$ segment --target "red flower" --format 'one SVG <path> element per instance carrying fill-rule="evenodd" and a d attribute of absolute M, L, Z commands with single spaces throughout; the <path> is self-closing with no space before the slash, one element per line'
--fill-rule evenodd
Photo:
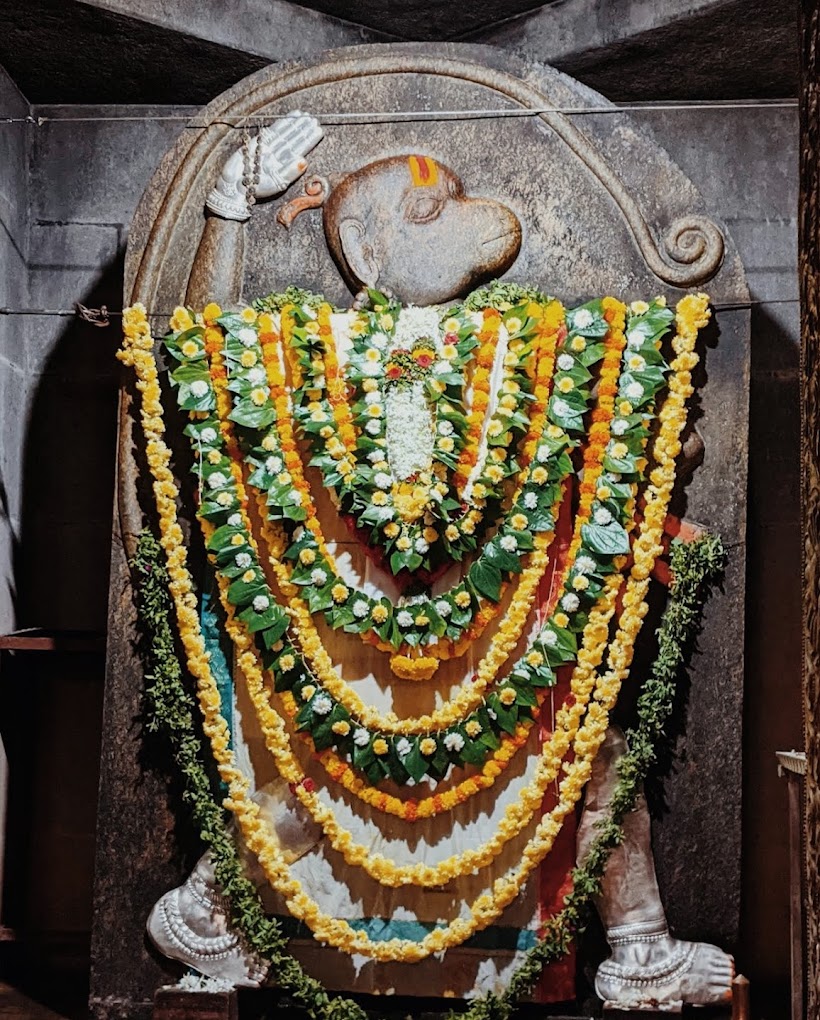
<path fill-rule="evenodd" d="M 387 379 L 398 379 L 402 374 L 402 370 L 400 366 L 396 365 L 389 365 L 386 372 Z"/>
<path fill-rule="evenodd" d="M 309 792 L 313 792 L 315 789 L 315 783 L 312 778 L 308 777 L 304 777 L 301 784 L 305 791 Z"/>
<path fill-rule="evenodd" d="M 429 368 L 433 360 L 430 354 L 425 353 L 421 353 L 416 358 L 417 364 L 422 368 Z"/>
<path fill-rule="evenodd" d="M 444 340 L 445 344 L 453 345 L 457 343 L 459 338 L 457 333 L 450 332 L 445 335 Z"/>

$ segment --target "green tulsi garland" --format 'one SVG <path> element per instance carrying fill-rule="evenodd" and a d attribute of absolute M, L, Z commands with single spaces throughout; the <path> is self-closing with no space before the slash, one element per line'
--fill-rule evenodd
<path fill-rule="evenodd" d="M 315 1020 L 368 1020 L 369 1016 L 352 998 L 331 995 L 318 980 L 310 977 L 286 951 L 287 941 L 278 922 L 266 916 L 257 890 L 243 874 L 237 851 L 203 761 L 202 745 L 194 719 L 192 695 L 185 688 L 170 621 L 173 609 L 161 546 L 147 530 L 140 537 L 132 567 L 136 575 L 138 615 L 147 638 L 149 667 L 146 694 L 149 730 L 164 730 L 185 783 L 184 796 L 204 843 L 209 847 L 221 890 L 230 900 L 232 921 L 252 950 L 271 962 L 278 986 Z M 592 898 L 599 894 L 608 856 L 623 839 L 622 823 L 657 756 L 656 745 L 672 712 L 677 680 L 690 655 L 701 624 L 703 604 L 725 568 L 725 550 L 719 537 L 706 535 L 691 543 L 673 542 L 670 560 L 674 579 L 658 633 L 658 654 L 638 701 L 638 723 L 627 735 L 629 750 L 618 763 L 619 779 L 610 804 L 610 817 L 602 823 L 584 862 L 572 871 L 573 886 L 560 913 L 553 917 L 502 995 L 489 994 L 471 1002 L 468 1010 L 450 1012 L 447 1020 L 510 1020 L 518 1000 L 532 988 L 544 965 L 565 955 L 576 935 L 583 930 Z"/>

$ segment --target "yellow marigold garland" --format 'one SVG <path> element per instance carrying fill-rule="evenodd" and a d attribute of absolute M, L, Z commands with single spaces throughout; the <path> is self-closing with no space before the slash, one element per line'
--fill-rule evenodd
<path fill-rule="evenodd" d="M 453 479 L 456 490 L 460 493 L 466 484 L 472 470 L 477 464 L 483 430 L 484 420 L 490 399 L 490 383 L 502 319 L 501 315 L 496 309 L 488 308 L 483 311 L 483 328 L 478 338 L 480 345 L 476 355 L 476 367 L 473 373 L 472 383 L 473 393 L 465 445 L 461 453 Z"/>

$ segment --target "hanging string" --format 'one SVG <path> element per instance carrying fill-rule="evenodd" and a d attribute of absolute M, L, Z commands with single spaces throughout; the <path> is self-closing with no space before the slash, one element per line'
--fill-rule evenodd
<path fill-rule="evenodd" d="M 316 112 L 311 114 L 321 123 L 328 125 L 361 125 L 418 121 L 433 121 L 526 118 L 549 114 L 559 114 L 565 116 L 602 116 L 637 112 L 641 113 L 695 111 L 728 111 L 758 109 L 798 109 L 798 101 L 794 99 L 781 100 L 735 100 L 616 104 L 599 107 L 575 107 L 499 108 L 451 110 L 367 111 Z M 222 118 L 199 122 L 189 114 L 120 115 L 34 116 L 0 118 L 0 124 L 30 124 L 39 128 L 49 124 L 141 122 L 170 122 L 182 124 L 186 130 L 204 131 L 215 125 L 246 132 L 248 128 L 268 125 L 280 115 L 268 113 L 260 116 L 252 115 L 234 119 Z"/>
<path fill-rule="evenodd" d="M 74 309 L 23 308 L 0 307 L 0 316 L 42 316 L 76 318 L 98 327 L 107 327 L 114 324 L 109 320 L 122 317 L 123 311 L 112 311 L 103 305 L 99 309 L 89 308 L 77 302 Z M 747 301 L 733 302 L 715 302 L 711 307 L 716 311 L 747 310 L 757 306 L 782 305 L 800 305 L 800 298 L 751 299 Z M 151 312 L 152 316 L 171 318 L 173 311 Z"/>

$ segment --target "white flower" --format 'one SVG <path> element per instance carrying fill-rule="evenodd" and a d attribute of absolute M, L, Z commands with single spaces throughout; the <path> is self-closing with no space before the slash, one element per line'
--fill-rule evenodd
<path fill-rule="evenodd" d="M 532 491 L 525 492 L 523 499 L 523 504 L 526 509 L 533 510 L 537 508 L 538 502 L 538 498 L 536 493 Z"/>
<path fill-rule="evenodd" d="M 280 457 L 276 456 L 269 456 L 265 462 L 265 468 L 268 473 L 273 474 L 278 474 L 282 471 L 283 463 Z"/>
<path fill-rule="evenodd" d="M 362 374 L 365 376 L 374 377 L 380 374 L 382 369 L 380 363 L 377 361 L 371 361 L 367 360 L 362 363 L 361 368 Z"/>
<path fill-rule="evenodd" d="M 238 567 L 244 570 L 250 567 L 252 563 L 252 559 L 251 555 L 245 552 L 240 552 L 235 557 L 235 562 Z"/>
<path fill-rule="evenodd" d="M 639 382 L 635 381 L 625 387 L 625 394 L 628 399 L 637 399 L 643 396 L 644 392 L 643 386 Z"/>
<path fill-rule="evenodd" d="M 517 539 L 511 535 L 504 535 L 501 539 L 499 544 L 504 551 L 512 553 L 516 551 L 518 547 Z"/>
<path fill-rule="evenodd" d="M 633 355 L 628 360 L 628 366 L 631 371 L 643 371 L 646 367 L 645 359 L 639 355 Z"/>
<path fill-rule="evenodd" d="M 449 616 L 452 610 L 451 604 L 445 600 L 440 600 L 435 603 L 435 608 L 437 612 L 441 617 L 445 618 Z"/>
<path fill-rule="evenodd" d="M 332 702 L 329 696 L 325 693 L 321 693 L 314 698 L 311 705 L 314 713 L 321 716 L 327 715 L 332 709 Z"/>
<path fill-rule="evenodd" d="M 576 560 L 575 565 L 578 572 L 584 574 L 594 572 L 596 568 L 597 564 L 591 557 L 585 556 L 579 556 Z"/>
<path fill-rule="evenodd" d="M 270 606 L 270 601 L 268 597 L 264 595 L 257 595 L 253 600 L 252 605 L 255 612 L 260 613 L 265 611 Z"/>
<path fill-rule="evenodd" d="M 396 753 L 401 758 L 405 757 L 412 751 L 412 745 L 406 737 L 401 737 L 395 744 Z"/>
<path fill-rule="evenodd" d="M 563 353 L 558 357 L 557 362 L 558 368 L 563 371 L 568 371 L 572 369 L 574 365 L 574 359 L 569 353 Z"/>
<path fill-rule="evenodd" d="M 238 513 L 232 513 L 227 520 L 227 524 L 232 527 L 240 527 L 242 523 L 242 516 Z"/>
<path fill-rule="evenodd" d="M 382 332 L 377 332 L 372 334 L 369 341 L 373 346 L 380 350 L 383 350 L 389 342 L 388 336 Z"/>
<path fill-rule="evenodd" d="M 594 511 L 593 518 L 596 524 L 603 525 L 609 524 L 612 520 L 612 514 L 606 507 L 599 507 Z"/>
<path fill-rule="evenodd" d="M 206 382 L 202 380 L 195 380 L 190 387 L 190 391 L 195 397 L 200 398 L 205 396 L 208 391 L 208 386 Z"/>
<path fill-rule="evenodd" d="M 255 345 L 258 339 L 257 332 L 252 328 L 248 327 L 244 327 L 237 332 L 237 337 L 244 346 L 251 347 Z"/>
<path fill-rule="evenodd" d="M 542 643 L 550 647 L 555 647 L 558 642 L 557 634 L 551 630 L 545 630 L 541 639 Z"/>
<path fill-rule="evenodd" d="M 611 481 L 616 483 L 621 481 L 622 477 L 621 473 L 609 472 L 609 477 Z"/>
<path fill-rule="evenodd" d="M 547 462 L 551 456 L 549 448 L 547 444 L 539 446 L 536 453 L 536 460 L 541 463 Z"/>
<path fill-rule="evenodd" d="M 384 459 L 384 453 L 382 449 L 376 449 L 367 454 L 367 459 L 374 463 L 380 461 Z"/>
<path fill-rule="evenodd" d="M 267 377 L 265 369 L 259 366 L 255 366 L 248 371 L 246 375 L 247 381 L 254 385 L 259 385 L 263 384 L 267 381 Z"/>
<path fill-rule="evenodd" d="M 215 489 L 225 486 L 227 483 L 227 478 L 222 472 L 214 472 L 208 476 L 208 484 L 210 488 Z"/>
<path fill-rule="evenodd" d="M 568 612 L 575 612 L 579 607 L 580 601 L 577 595 L 573 593 L 567 593 L 561 598 L 561 607 Z"/>
<path fill-rule="evenodd" d="M 438 430 L 439 434 L 444 436 L 448 436 L 452 434 L 454 430 L 453 423 L 445 419 L 438 423 Z"/>
<path fill-rule="evenodd" d="M 365 425 L 365 429 L 370 435 L 375 436 L 379 434 L 381 430 L 381 425 L 380 420 L 371 418 Z"/>
<path fill-rule="evenodd" d="M 421 554 L 425 554 L 429 549 L 429 543 L 422 537 L 420 537 L 415 540 L 414 547 L 416 551 Z"/>
<path fill-rule="evenodd" d="M 386 490 L 390 489 L 392 485 L 392 480 L 389 474 L 382 472 L 377 472 L 374 476 L 374 482 L 379 489 Z"/>
<path fill-rule="evenodd" d="M 593 321 L 593 315 L 588 309 L 579 309 L 574 316 L 574 321 L 578 328 L 583 329 L 591 325 Z"/>
<path fill-rule="evenodd" d="M 613 421 L 611 428 L 612 433 L 616 435 L 622 435 L 627 431 L 629 424 L 626 419 L 617 419 Z"/>
<path fill-rule="evenodd" d="M 368 405 L 381 403 L 382 398 L 381 393 L 377 390 L 366 393 L 364 402 Z"/>
<path fill-rule="evenodd" d="M 217 439 L 217 433 L 212 427 L 206 427 L 201 431 L 200 436 L 201 441 L 205 444 L 208 445 L 215 443 Z"/>
<path fill-rule="evenodd" d="M 412 626 L 414 621 L 412 614 L 406 610 L 402 610 L 397 614 L 396 618 L 398 625 L 405 628 Z"/>
<path fill-rule="evenodd" d="M 447 750 L 449 751 L 458 753 L 464 748 L 464 739 L 459 732 L 453 732 L 446 735 L 443 742 Z"/>
<path fill-rule="evenodd" d="M 553 412 L 560 417 L 565 417 L 571 414 L 571 409 L 567 402 L 560 398 L 553 398 Z"/>
<path fill-rule="evenodd" d="M 359 727 L 354 732 L 353 737 L 353 741 L 357 746 L 362 747 L 366 746 L 369 742 L 370 737 L 369 732 L 365 728 Z"/>
<path fill-rule="evenodd" d="M 634 329 L 629 331 L 626 335 L 628 347 L 633 350 L 641 347 L 643 343 L 644 339 L 643 333 L 640 330 Z"/>
<path fill-rule="evenodd" d="M 392 346 L 409 348 L 415 340 L 428 336 L 438 346 L 440 339 L 439 313 L 435 308 L 408 306 L 402 309 L 395 326 Z"/>
<path fill-rule="evenodd" d="M 385 403 L 388 457 L 395 479 L 404 480 L 417 473 L 429 471 L 432 464 L 435 439 L 435 429 L 424 383 L 416 380 L 410 387 L 390 388 Z"/>
<path fill-rule="evenodd" d="M 327 582 L 327 572 L 321 568 L 316 568 L 311 573 L 311 582 L 315 585 L 321 587 Z"/>
<path fill-rule="evenodd" d="M 362 619 L 368 615 L 369 609 L 369 605 L 367 601 L 363 599 L 359 599 L 353 603 L 352 608 L 353 615 L 358 619 Z"/>
<path fill-rule="evenodd" d="M 438 375 L 446 374 L 451 370 L 451 366 L 449 362 L 445 360 L 441 360 L 433 363 L 432 370 L 433 374 Z"/>

